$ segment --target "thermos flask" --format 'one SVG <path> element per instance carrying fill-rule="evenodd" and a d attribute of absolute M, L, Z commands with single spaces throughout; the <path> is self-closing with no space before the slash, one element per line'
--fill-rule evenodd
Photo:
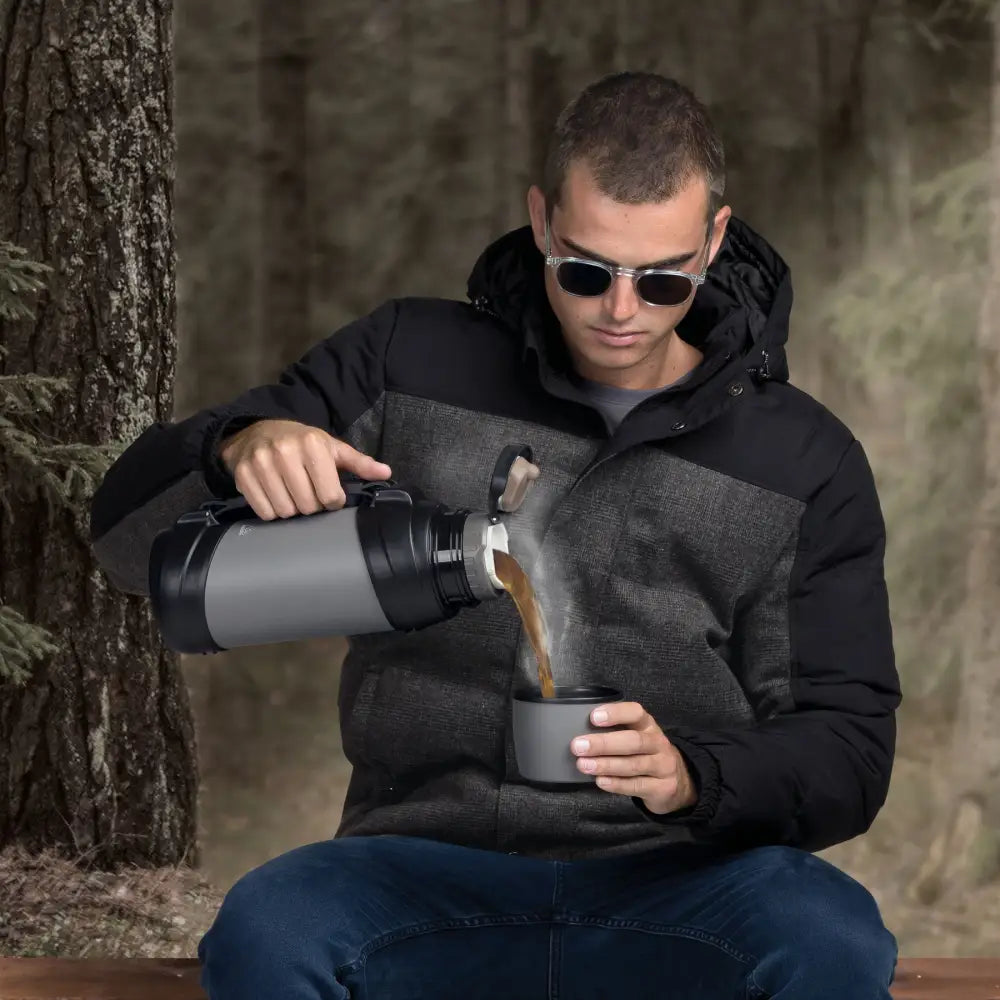
<path fill-rule="evenodd" d="M 395 481 L 366 481 L 341 475 L 347 503 L 340 509 L 265 521 L 258 518 L 242 496 L 229 500 L 212 499 L 184 514 L 154 538 L 149 561 L 149 591 L 154 614 L 168 648 L 185 653 L 216 653 L 230 648 L 328 636 L 416 630 L 432 625 L 499 595 L 504 590 L 495 572 L 493 550 L 508 551 L 508 535 L 499 513 L 517 510 L 538 472 L 528 445 L 510 445 L 501 452 L 490 481 L 486 511 L 451 508 Z"/>

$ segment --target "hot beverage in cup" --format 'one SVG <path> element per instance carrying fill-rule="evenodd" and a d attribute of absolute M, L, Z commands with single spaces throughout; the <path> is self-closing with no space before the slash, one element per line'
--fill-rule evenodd
<path fill-rule="evenodd" d="M 570 749 L 571 740 L 579 735 L 620 730 L 626 726 L 595 726 L 590 720 L 590 714 L 598 705 L 625 700 L 623 694 L 614 688 L 594 685 L 557 686 L 552 697 L 545 697 L 537 687 L 525 687 L 515 691 L 512 704 L 513 738 L 518 772 L 528 781 L 540 783 L 593 783 L 596 776 L 583 773 L 577 767 L 577 758 Z"/>
<path fill-rule="evenodd" d="M 524 779 L 541 784 L 593 783 L 595 776 L 580 772 L 570 746 L 572 738 L 585 733 L 618 730 L 624 726 L 596 727 L 590 722 L 590 712 L 600 704 L 624 700 L 622 693 L 613 688 L 594 685 L 555 687 L 552 676 L 546 628 L 537 597 L 527 576 L 515 559 L 505 552 L 494 550 L 494 563 L 497 576 L 514 600 L 538 662 L 539 686 L 526 686 L 515 692 L 512 709 L 514 746 L 518 770 Z"/>

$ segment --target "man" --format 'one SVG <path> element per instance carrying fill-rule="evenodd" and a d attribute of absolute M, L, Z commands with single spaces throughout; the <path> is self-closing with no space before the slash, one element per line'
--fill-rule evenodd
<path fill-rule="evenodd" d="M 784 351 L 791 300 L 789 271 L 774 250 L 722 205 L 724 153 L 704 109 L 683 86 L 652 74 L 620 74 L 591 85 L 559 116 L 542 185 L 528 192 L 530 223 L 485 250 L 468 281 L 471 304 L 429 299 L 393 300 L 314 347 L 279 380 L 178 424 L 149 427 L 110 471 L 92 510 L 96 551 L 120 587 L 142 593 L 151 534 L 205 497 L 243 495 L 264 520 L 312 513 L 344 503 L 337 470 L 403 482 L 451 505 L 482 509 L 493 461 L 506 443 L 529 442 L 542 474 L 509 524 L 511 544 L 558 614 L 556 682 L 609 684 L 627 694 L 593 722 L 624 727 L 573 746 L 581 770 L 596 781 L 560 791 L 526 784 L 515 769 L 508 714 L 511 687 L 530 677 L 531 664 L 512 601 L 491 601 L 415 633 L 352 637 L 340 694 L 344 750 L 355 767 L 335 839 L 295 849 L 247 874 L 232 888 L 199 950 L 212 1000 L 454 997 L 887 999 L 897 948 L 866 888 L 811 853 L 866 831 L 886 797 L 894 749 L 894 712 L 900 702 L 883 573 L 884 526 L 871 472 L 860 445 L 835 417 L 789 383 Z"/>

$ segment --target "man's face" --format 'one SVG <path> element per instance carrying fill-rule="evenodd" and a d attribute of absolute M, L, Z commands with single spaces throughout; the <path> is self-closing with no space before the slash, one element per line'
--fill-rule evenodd
<path fill-rule="evenodd" d="M 586 166 L 573 163 L 565 177 L 559 205 L 554 208 L 549 226 L 552 255 L 598 260 L 631 268 L 658 266 L 698 274 L 720 247 L 730 212 L 727 207 L 720 210 L 709 233 L 707 213 L 708 187 L 704 178 L 694 178 L 676 196 L 664 202 L 635 205 L 621 204 L 600 192 Z M 695 290 L 678 306 L 651 306 L 638 297 L 632 277 L 618 275 L 604 294 L 591 297 L 572 296 L 559 286 L 553 268 L 544 269 L 547 293 L 577 371 L 583 376 L 607 384 L 638 388 L 665 385 L 676 376 L 677 349 L 675 328 L 691 307 Z M 529 193 L 528 203 L 536 246 L 545 253 L 545 207 L 543 193 L 535 186 Z M 685 345 L 688 360 L 692 349 Z"/>

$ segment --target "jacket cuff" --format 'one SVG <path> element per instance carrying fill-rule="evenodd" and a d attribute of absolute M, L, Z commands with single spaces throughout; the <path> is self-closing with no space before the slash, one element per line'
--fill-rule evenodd
<path fill-rule="evenodd" d="M 693 806 L 663 814 L 657 814 L 650 811 L 641 798 L 633 796 L 632 801 L 647 818 L 662 825 L 683 824 L 693 826 L 705 825 L 715 816 L 721 794 L 721 779 L 717 760 L 709 751 L 689 741 L 673 737 L 666 733 L 671 743 L 682 756 L 696 789 L 697 799 Z"/>

